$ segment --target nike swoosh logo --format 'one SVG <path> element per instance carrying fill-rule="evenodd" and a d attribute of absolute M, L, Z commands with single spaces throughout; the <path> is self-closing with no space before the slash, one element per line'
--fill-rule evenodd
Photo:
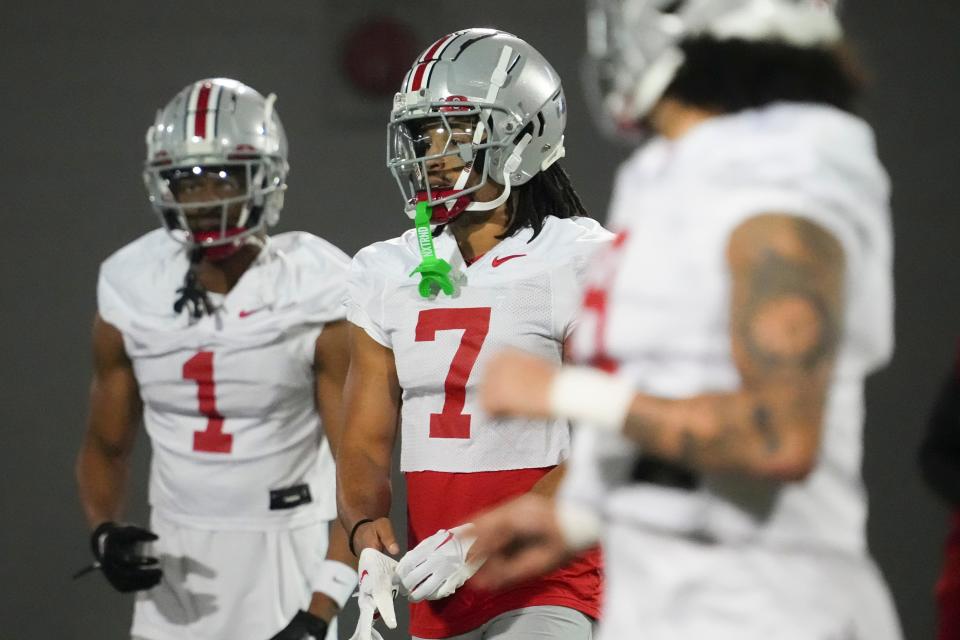
<path fill-rule="evenodd" d="M 435 550 L 440 548 L 446 544 L 451 540 L 453 539 L 454 535 L 452 532 L 448 532 L 447 536 L 446 537 L 435 549 Z"/>
<path fill-rule="evenodd" d="M 264 310 L 267 307 L 262 307 L 251 310 L 241 310 L 239 313 L 239 317 L 242 319 L 257 313 Z"/>
<path fill-rule="evenodd" d="M 492 266 L 497 267 L 507 261 L 512 259 L 526 256 L 528 254 L 514 254 L 503 257 L 495 257 L 492 261 Z"/>
<path fill-rule="evenodd" d="M 367 570 L 363 570 L 360 575 L 358 582 L 362 582 L 363 578 L 368 575 L 368 571 Z"/>

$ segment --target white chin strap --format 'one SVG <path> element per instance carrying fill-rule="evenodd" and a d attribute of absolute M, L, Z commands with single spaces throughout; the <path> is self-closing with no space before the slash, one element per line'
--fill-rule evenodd
<path fill-rule="evenodd" d="M 511 186 L 510 175 L 519 168 L 522 161 L 522 156 L 523 152 L 527 146 L 532 140 L 532 135 L 527 132 L 515 147 L 514 150 L 504 163 L 502 176 L 504 187 L 503 192 L 496 198 L 490 201 L 482 202 L 472 201 L 466 208 L 466 210 L 479 211 L 484 211 L 494 209 L 498 207 L 506 201 L 510 194 L 511 190 Z"/>
<path fill-rule="evenodd" d="M 661 98 L 685 60 L 685 56 L 679 48 L 672 46 L 657 57 L 637 85 L 632 105 L 626 105 L 631 111 L 629 120 L 638 120 L 646 116 L 657 102 Z"/>

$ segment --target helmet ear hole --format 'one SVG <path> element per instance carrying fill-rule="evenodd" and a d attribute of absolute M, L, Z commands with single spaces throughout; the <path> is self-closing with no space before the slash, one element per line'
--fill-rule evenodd
<path fill-rule="evenodd" d="M 532 136 L 534 132 L 534 125 L 532 121 L 529 121 L 518 133 L 513 140 L 514 145 L 518 144 L 522 140 L 525 135 L 529 134 Z"/>

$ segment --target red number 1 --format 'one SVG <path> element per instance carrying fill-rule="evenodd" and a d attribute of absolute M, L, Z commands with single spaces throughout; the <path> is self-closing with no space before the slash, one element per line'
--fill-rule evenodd
<path fill-rule="evenodd" d="M 454 356 L 444 384 L 445 398 L 441 413 L 431 413 L 430 418 L 430 438 L 469 438 L 471 418 L 470 414 L 463 414 L 466 396 L 466 384 L 474 366 L 483 343 L 488 333 L 491 308 L 439 309 L 424 310 L 420 312 L 416 329 L 416 341 L 435 341 L 436 332 L 446 330 L 464 330 L 460 344 Z"/>
<path fill-rule="evenodd" d="M 618 362 L 608 355 L 606 348 L 606 332 L 608 321 L 608 292 L 607 288 L 614 279 L 619 266 L 619 253 L 622 249 L 627 239 L 626 231 L 620 231 L 613 240 L 606 256 L 598 256 L 598 260 L 603 257 L 607 258 L 605 262 L 600 262 L 597 266 L 605 272 L 599 280 L 602 284 L 598 286 L 589 286 L 585 289 L 581 312 L 585 315 L 588 311 L 596 315 L 593 340 L 593 356 L 590 360 L 590 365 L 611 373 L 616 372 L 618 368 Z"/>
<path fill-rule="evenodd" d="M 182 374 L 184 379 L 196 381 L 199 412 L 208 418 L 206 430 L 194 432 L 193 450 L 214 453 L 230 453 L 232 449 L 232 435 L 223 433 L 224 417 L 220 415 L 216 407 L 215 386 L 213 378 L 213 352 L 200 351 L 188 360 L 183 366 Z"/>

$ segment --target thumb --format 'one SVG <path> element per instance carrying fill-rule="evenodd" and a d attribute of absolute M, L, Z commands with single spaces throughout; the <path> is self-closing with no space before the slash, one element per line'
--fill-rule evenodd
<path fill-rule="evenodd" d="M 391 524 L 388 518 L 381 518 L 376 523 L 376 530 L 378 537 L 383 549 L 393 556 L 399 553 L 400 548 Z"/>

